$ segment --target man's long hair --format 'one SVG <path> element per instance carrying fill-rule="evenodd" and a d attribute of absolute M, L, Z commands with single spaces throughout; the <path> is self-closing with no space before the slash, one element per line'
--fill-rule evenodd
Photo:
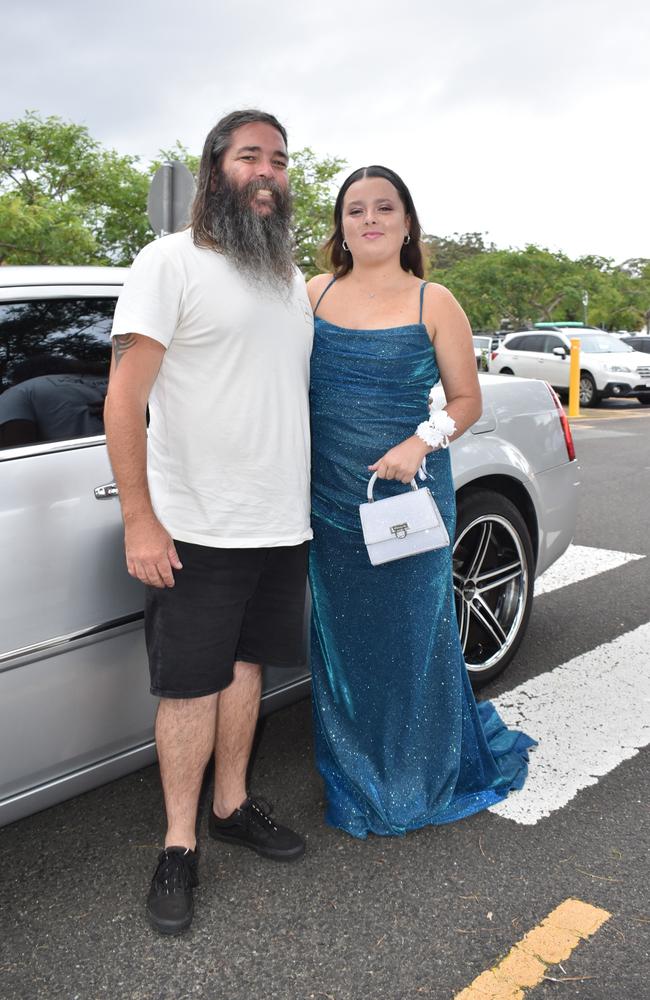
<path fill-rule="evenodd" d="M 232 141 L 233 133 L 242 126 L 259 122 L 269 125 L 278 131 L 286 146 L 287 132 L 273 115 L 254 109 L 231 112 L 220 120 L 208 134 L 205 141 L 197 181 L 197 188 L 191 211 L 191 226 L 194 245 L 211 249 L 227 255 L 239 269 L 252 279 L 266 281 L 272 284 L 288 284 L 293 278 L 293 245 L 290 225 L 291 211 L 291 196 L 271 179 L 255 179 L 243 188 L 233 185 L 223 172 L 223 158 Z M 275 208 L 269 215 L 261 215 L 251 208 L 251 200 L 255 189 L 266 188 L 272 192 Z"/>

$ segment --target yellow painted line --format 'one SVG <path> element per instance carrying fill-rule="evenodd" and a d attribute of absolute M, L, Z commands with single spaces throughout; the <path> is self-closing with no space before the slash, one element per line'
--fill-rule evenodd
<path fill-rule="evenodd" d="M 619 420 L 631 418 L 646 418 L 650 416 L 650 410 L 633 409 L 613 411 L 607 411 L 597 415 L 592 410 L 583 411 L 579 418 L 572 417 L 568 415 L 565 407 L 565 411 L 571 423 L 578 418 L 583 426 L 592 421 L 597 423 L 610 420 Z"/>
<path fill-rule="evenodd" d="M 504 959 L 475 979 L 470 985 L 455 996 L 454 1000 L 524 1000 L 524 990 L 532 989 L 541 983 L 549 966 L 567 960 L 577 945 L 595 933 L 611 914 L 605 910 L 572 898 L 561 903 L 538 925 L 530 931 L 515 945 Z"/>
<path fill-rule="evenodd" d="M 603 422 L 626 419 L 641 419 L 650 417 L 650 413 L 631 413 L 625 415 L 625 417 L 611 415 L 598 418 L 588 417 L 584 415 L 578 418 L 572 417 L 568 418 L 571 426 L 578 420 L 580 427 L 588 427 Z"/>

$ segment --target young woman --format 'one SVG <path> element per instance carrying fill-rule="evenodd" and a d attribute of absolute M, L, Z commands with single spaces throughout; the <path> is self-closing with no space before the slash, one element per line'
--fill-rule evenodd
<path fill-rule="evenodd" d="M 460 306 L 444 287 L 424 282 L 418 219 L 409 191 L 394 171 L 374 165 L 356 171 L 344 182 L 335 204 L 335 230 L 327 245 L 334 272 L 313 278 L 308 286 L 316 321 L 311 382 L 313 530 L 310 577 L 313 604 L 312 659 L 317 763 L 327 788 L 327 821 L 355 836 L 404 834 L 407 830 L 459 819 L 499 801 L 525 780 L 530 737 L 506 729 L 489 701 L 477 708 L 463 661 L 453 601 L 451 546 L 372 567 L 363 541 L 358 510 L 373 471 L 383 481 L 375 489 L 376 498 L 403 490 L 426 460 L 430 487 L 452 539 L 454 534 L 455 500 L 447 444 L 480 417 L 481 401 L 469 324 Z M 440 378 L 447 398 L 445 409 L 428 414 L 427 393 Z"/>

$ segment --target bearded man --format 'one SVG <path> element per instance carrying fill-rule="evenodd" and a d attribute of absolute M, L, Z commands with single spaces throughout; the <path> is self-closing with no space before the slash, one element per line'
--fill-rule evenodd
<path fill-rule="evenodd" d="M 198 799 L 206 763 L 215 754 L 215 786 L 208 833 L 215 839 L 248 847 L 267 858 L 291 862 L 305 853 L 302 837 L 270 818 L 269 809 L 248 796 L 246 774 L 260 704 L 262 663 L 295 668 L 301 661 L 309 518 L 308 368 L 313 332 L 312 315 L 302 277 L 292 262 L 286 131 L 273 115 L 250 109 L 227 115 L 207 134 L 189 229 L 152 242 L 138 254 L 117 305 L 112 333 L 113 355 L 105 418 L 109 453 L 121 500 L 128 572 L 146 584 L 145 625 L 152 693 L 160 698 L 155 729 L 167 818 L 167 835 L 147 900 L 149 920 L 160 933 L 175 934 L 191 925 L 198 864 L 196 825 Z"/>

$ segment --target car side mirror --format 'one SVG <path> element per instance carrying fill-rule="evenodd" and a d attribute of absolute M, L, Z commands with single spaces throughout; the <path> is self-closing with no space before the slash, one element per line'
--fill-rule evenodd
<path fill-rule="evenodd" d="M 552 353 L 557 356 L 563 358 L 567 357 L 567 352 L 565 348 L 560 346 L 561 347 L 556 347 L 552 349 Z"/>

